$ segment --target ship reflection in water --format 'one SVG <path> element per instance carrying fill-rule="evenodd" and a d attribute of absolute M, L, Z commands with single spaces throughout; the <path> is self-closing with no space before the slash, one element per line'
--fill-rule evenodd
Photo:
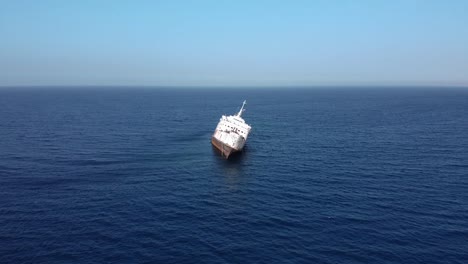
<path fill-rule="evenodd" d="M 244 147 L 242 151 L 231 154 L 227 160 L 220 155 L 220 151 L 214 146 L 212 147 L 213 155 L 213 159 L 218 167 L 222 177 L 224 177 L 225 182 L 228 188 L 232 190 L 238 190 L 240 186 L 242 186 L 245 181 L 245 163 L 248 159 L 248 148 Z"/>

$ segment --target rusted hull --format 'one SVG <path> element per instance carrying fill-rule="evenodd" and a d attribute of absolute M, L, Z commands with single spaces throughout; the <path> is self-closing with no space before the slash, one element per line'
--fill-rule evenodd
<path fill-rule="evenodd" d="M 231 154 L 235 152 L 238 152 L 238 150 L 234 149 L 223 143 L 214 137 L 213 136 L 211 142 L 213 146 L 215 146 L 221 153 L 221 155 L 227 159 L 228 159 Z"/>

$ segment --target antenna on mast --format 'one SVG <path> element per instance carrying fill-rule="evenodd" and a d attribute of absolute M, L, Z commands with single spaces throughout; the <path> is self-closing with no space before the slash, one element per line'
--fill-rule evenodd
<path fill-rule="evenodd" d="M 246 101 L 245 99 L 240 110 L 237 115 L 238 117 L 242 117 L 241 116 L 243 112 L 244 110 L 245 112 L 244 107 L 246 103 Z"/>

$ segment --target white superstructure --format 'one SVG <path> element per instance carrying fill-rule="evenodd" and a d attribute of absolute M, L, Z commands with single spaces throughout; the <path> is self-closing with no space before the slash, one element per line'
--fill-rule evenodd
<path fill-rule="evenodd" d="M 245 144 L 251 129 L 251 127 L 246 123 L 242 117 L 242 113 L 245 111 L 244 108 L 246 101 L 244 101 L 242 106 L 240 110 L 236 115 L 232 115 L 228 116 L 222 115 L 213 135 L 213 138 L 219 141 L 227 147 L 232 148 L 232 152 L 242 150 Z M 231 152 L 229 150 L 228 156 Z"/>

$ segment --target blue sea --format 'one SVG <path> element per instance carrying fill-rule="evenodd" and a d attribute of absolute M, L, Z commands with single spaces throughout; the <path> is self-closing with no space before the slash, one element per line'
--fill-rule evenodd
<path fill-rule="evenodd" d="M 464 263 L 468 263 L 468 89 L 383 87 L 379 88 L 249 88 L 234 89 L 111 87 L 0 88 L 0 263 Z M 222 114 L 235 114 L 245 98 L 247 103 L 243 118 L 253 127 L 244 152 L 225 160 L 211 147 L 210 138 Z"/>

